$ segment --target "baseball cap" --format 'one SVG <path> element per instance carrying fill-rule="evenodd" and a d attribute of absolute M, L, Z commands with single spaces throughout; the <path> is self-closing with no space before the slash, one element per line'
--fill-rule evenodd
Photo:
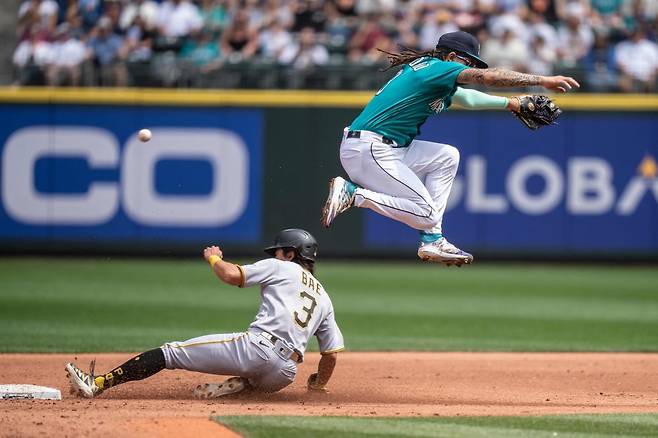
<path fill-rule="evenodd" d="M 476 38 L 469 33 L 462 31 L 456 31 L 443 34 L 439 39 L 436 48 L 446 48 L 462 54 L 472 60 L 477 68 L 488 68 L 488 64 L 479 57 L 479 50 L 480 46 Z"/>

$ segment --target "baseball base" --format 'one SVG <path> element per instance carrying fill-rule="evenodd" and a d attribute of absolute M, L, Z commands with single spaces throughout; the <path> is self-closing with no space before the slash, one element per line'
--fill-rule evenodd
<path fill-rule="evenodd" d="M 15 399 L 31 399 L 54 400 L 61 400 L 61 393 L 59 389 L 28 384 L 8 384 L 6 385 L 0 385 L 0 399 L 6 400 Z"/>

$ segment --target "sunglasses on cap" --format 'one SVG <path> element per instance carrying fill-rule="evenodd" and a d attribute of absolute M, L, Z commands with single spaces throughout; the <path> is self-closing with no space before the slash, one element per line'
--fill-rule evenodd
<path fill-rule="evenodd" d="M 457 54 L 455 54 L 455 57 L 460 59 L 461 60 L 465 61 L 465 65 L 469 67 L 476 67 L 476 63 L 472 60 L 463 56 L 461 56 Z"/>

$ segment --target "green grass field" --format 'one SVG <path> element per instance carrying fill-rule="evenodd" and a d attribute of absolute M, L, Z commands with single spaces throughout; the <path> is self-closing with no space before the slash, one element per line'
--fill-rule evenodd
<path fill-rule="evenodd" d="M 552 351 L 658 351 L 658 268 L 638 267 L 483 264 L 457 269 L 419 263 L 371 262 L 325 262 L 318 265 L 318 277 L 333 298 L 338 321 L 343 330 L 349 350 Z M 158 345 L 168 340 L 183 340 L 197 335 L 244 330 L 256 313 L 259 301 L 258 288 L 240 289 L 221 284 L 201 260 L 143 260 L 32 258 L 0 258 L 0 352 L 72 352 L 137 351 Z"/>
<path fill-rule="evenodd" d="M 468 438 L 478 437 L 497 438 L 519 438 L 523 437 L 544 438 L 588 438 L 609 436 L 622 437 L 658 437 L 658 414 L 641 414 L 639 415 L 574 415 L 531 417 L 442 417 L 420 418 L 383 418 L 377 419 L 345 417 L 285 417 L 251 416 L 217 417 L 218 421 L 250 438 L 284 438 L 297 437 L 320 438 L 333 438 L 340 436 L 355 438 L 425 437 Z"/>

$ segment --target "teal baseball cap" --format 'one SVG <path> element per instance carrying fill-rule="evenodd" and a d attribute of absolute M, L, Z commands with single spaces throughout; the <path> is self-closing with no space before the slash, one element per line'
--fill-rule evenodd
<path fill-rule="evenodd" d="M 477 39 L 472 34 L 462 31 L 456 31 L 443 34 L 439 39 L 435 49 L 444 48 L 457 52 L 470 59 L 474 63 L 476 68 L 488 68 L 488 64 L 479 57 L 480 45 Z"/>

